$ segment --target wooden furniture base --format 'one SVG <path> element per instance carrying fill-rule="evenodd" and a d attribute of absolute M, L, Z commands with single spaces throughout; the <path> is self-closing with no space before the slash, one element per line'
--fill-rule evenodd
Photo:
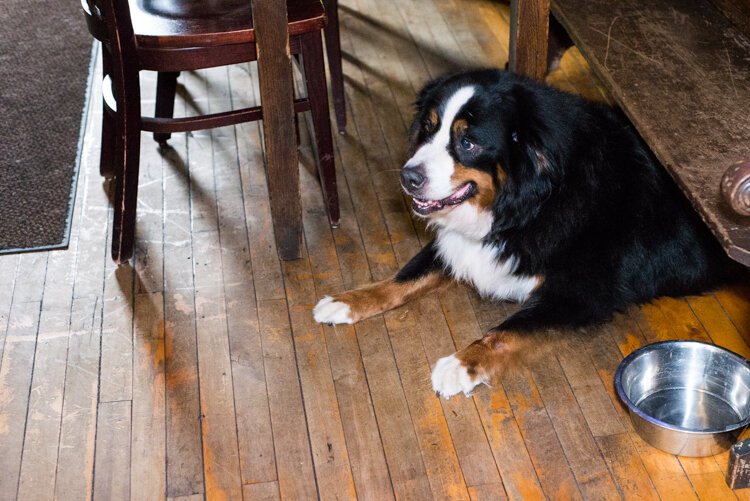
<path fill-rule="evenodd" d="M 735 208 L 735 203 L 722 197 L 722 180 L 727 170 L 750 158 L 750 67 L 746 62 L 750 56 L 750 38 L 706 0 L 667 0 L 659 2 L 646 2 L 642 0 L 603 1 L 577 0 L 551 0 L 551 10 L 620 106 L 703 218 L 731 257 L 750 267 L 750 219 Z M 513 0 L 511 69 L 539 79 L 545 72 L 547 44 L 541 33 L 547 33 L 549 0 Z M 732 179 L 728 192 L 736 193 L 735 187 L 750 190 L 750 182 L 741 175 Z M 739 200 L 747 200 L 750 196 L 740 194 Z"/>

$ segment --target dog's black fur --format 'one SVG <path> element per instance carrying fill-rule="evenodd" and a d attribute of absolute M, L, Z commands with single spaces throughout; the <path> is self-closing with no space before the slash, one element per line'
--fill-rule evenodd
<path fill-rule="evenodd" d="M 503 248 L 501 258 L 514 258 L 517 263 L 516 274 L 541 277 L 542 282 L 520 310 L 497 328 L 503 330 L 523 331 L 547 327 L 578 326 L 606 321 L 629 304 L 646 302 L 658 296 L 678 296 L 704 292 L 745 274 L 745 269 L 729 259 L 691 206 L 621 113 L 611 108 L 510 73 L 496 70 L 476 70 L 442 77 L 428 84 L 419 95 L 411 139 L 415 149 L 430 138 L 429 127 L 423 127 L 428 113 L 464 85 L 474 85 L 477 91 L 458 116 L 467 121 L 471 140 L 482 148 L 472 156 L 456 148 L 449 149 L 456 163 L 492 174 L 497 192 L 491 209 L 495 220 L 483 243 Z M 435 242 L 431 242 L 400 271 L 395 281 L 413 280 L 439 269 L 451 272 L 437 254 Z M 505 176 L 497 175 L 499 164 Z"/>

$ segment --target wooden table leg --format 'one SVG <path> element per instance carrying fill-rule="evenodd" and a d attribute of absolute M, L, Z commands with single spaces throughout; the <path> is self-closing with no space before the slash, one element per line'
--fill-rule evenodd
<path fill-rule="evenodd" d="M 543 80 L 547 70 L 547 60 L 548 38 L 550 7 L 550 0 L 511 0 L 510 46 L 509 63 L 510 70 L 536 79 Z"/>
<path fill-rule="evenodd" d="M 251 2 L 256 36 L 258 68 L 265 142 L 266 166 L 272 216 L 279 256 L 284 260 L 301 258 L 302 217 L 297 143 L 294 124 L 293 87 L 291 68 L 291 55 L 289 50 L 286 0 L 265 0 Z"/>

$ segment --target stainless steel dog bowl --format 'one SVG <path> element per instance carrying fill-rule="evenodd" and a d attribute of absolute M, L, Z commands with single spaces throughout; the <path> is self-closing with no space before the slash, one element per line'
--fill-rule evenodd
<path fill-rule="evenodd" d="M 717 454 L 729 448 L 750 421 L 750 362 L 737 354 L 713 345 L 694 341 L 668 341 L 647 345 L 635 351 L 623 360 L 616 371 L 615 384 L 617 393 L 627 406 L 635 429 L 644 440 L 662 450 L 676 455 L 699 457 Z"/>

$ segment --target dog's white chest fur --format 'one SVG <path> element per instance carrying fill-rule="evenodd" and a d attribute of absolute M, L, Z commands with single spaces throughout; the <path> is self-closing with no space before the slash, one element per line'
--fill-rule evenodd
<path fill-rule="evenodd" d="M 499 248 L 483 245 L 481 241 L 467 237 L 457 231 L 438 231 L 436 241 L 438 254 L 441 258 L 450 268 L 451 274 L 458 280 L 470 283 L 475 287 L 482 296 L 517 301 L 521 302 L 525 301 L 538 285 L 539 278 L 514 274 L 516 264 L 513 259 L 501 260 L 497 259 Z"/>

